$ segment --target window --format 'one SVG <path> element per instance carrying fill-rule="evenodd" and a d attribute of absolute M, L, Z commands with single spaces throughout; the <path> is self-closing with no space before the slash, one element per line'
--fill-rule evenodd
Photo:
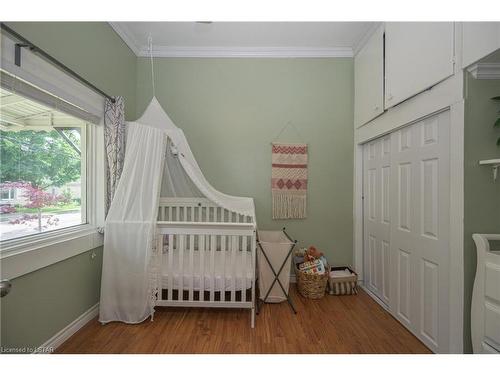
<path fill-rule="evenodd" d="M 12 189 L 1 189 L 0 192 L 0 200 L 3 201 L 11 201 L 15 199 L 16 193 L 16 189 Z"/>
<path fill-rule="evenodd" d="M 83 120 L 40 104 L 8 90 L 0 88 L 0 240 L 12 240 L 87 223 L 86 194 L 86 145 L 87 125 Z"/>

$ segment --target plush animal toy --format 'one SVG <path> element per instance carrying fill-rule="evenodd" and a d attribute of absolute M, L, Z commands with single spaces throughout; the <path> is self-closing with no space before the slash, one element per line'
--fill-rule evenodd
<path fill-rule="evenodd" d="M 319 251 L 316 247 L 312 246 L 310 246 L 307 250 L 305 255 L 304 258 L 305 261 L 313 261 L 313 260 L 321 258 L 323 255 L 323 253 Z"/>

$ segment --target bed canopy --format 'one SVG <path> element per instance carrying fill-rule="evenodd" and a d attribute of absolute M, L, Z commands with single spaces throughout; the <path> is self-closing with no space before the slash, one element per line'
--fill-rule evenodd
<path fill-rule="evenodd" d="M 149 317 L 153 312 L 151 277 L 152 258 L 156 221 L 160 197 L 205 197 L 220 207 L 244 216 L 250 216 L 255 223 L 254 203 L 252 198 L 231 196 L 217 191 L 205 178 L 192 153 L 183 131 L 176 127 L 154 96 L 146 110 L 138 121 L 127 123 L 127 143 L 123 171 L 106 219 L 104 244 L 103 267 L 99 321 L 103 323 L 114 321 L 138 323 Z"/>

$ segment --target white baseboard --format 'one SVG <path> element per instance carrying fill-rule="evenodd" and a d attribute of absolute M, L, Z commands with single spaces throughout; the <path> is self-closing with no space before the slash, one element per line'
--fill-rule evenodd
<path fill-rule="evenodd" d="M 377 296 L 367 288 L 364 284 L 360 283 L 359 282 L 359 286 L 376 302 L 383 308 L 390 313 L 389 307 Z"/>
<path fill-rule="evenodd" d="M 76 319 L 57 333 L 43 344 L 39 347 L 35 353 L 40 354 L 46 354 L 51 352 L 56 349 L 61 345 L 86 324 L 97 316 L 99 311 L 99 302 L 86 311 Z"/>

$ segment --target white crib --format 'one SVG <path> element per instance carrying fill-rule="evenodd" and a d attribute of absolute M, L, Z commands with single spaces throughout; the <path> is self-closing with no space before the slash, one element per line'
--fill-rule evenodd
<path fill-rule="evenodd" d="M 222 308 L 243 308 L 251 310 L 251 327 L 255 325 L 255 277 L 256 255 L 256 225 L 253 217 L 240 215 L 222 208 L 205 198 L 161 198 L 157 221 L 156 243 L 155 254 L 157 269 L 157 289 L 155 306 L 209 307 Z"/>

